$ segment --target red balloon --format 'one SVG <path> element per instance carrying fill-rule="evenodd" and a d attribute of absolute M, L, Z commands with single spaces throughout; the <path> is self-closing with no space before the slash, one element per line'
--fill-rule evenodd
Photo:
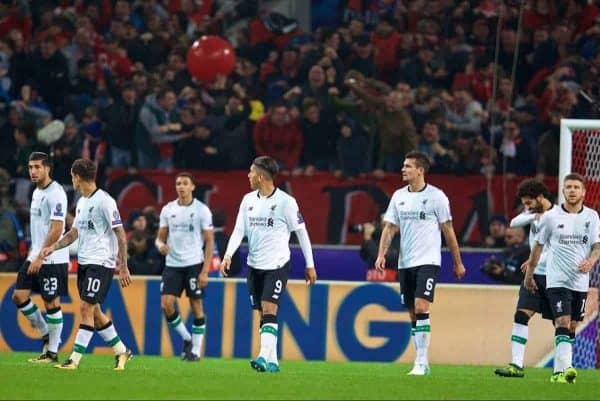
<path fill-rule="evenodd" d="M 190 74 L 198 80 L 204 82 L 213 82 L 218 75 L 228 75 L 234 68 L 236 59 L 234 50 L 227 40 L 217 36 L 203 36 L 194 42 L 187 52 L 187 67 Z"/>

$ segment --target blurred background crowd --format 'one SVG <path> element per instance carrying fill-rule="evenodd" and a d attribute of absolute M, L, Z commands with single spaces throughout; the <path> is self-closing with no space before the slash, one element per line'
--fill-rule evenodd
<path fill-rule="evenodd" d="M 74 159 L 87 156 L 99 165 L 101 187 L 107 169 L 120 168 L 133 172 L 147 168 L 222 170 L 246 169 L 255 155 L 269 154 L 279 162 L 284 175 L 309 175 L 325 170 L 344 180 L 366 175 L 380 178 L 400 170 L 405 152 L 416 148 L 430 155 L 432 174 L 557 176 L 558 168 L 559 122 L 561 118 L 597 118 L 600 114 L 600 2 L 592 0 L 317 0 L 295 3 L 310 12 L 309 24 L 276 9 L 283 1 L 234 0 L 0 0 L 0 209 L 1 248 L 14 239 L 26 240 L 30 189 L 26 161 L 31 150 L 51 152 L 54 164 L 53 177 L 66 186 L 70 183 L 69 167 Z M 218 35 L 228 40 L 235 50 L 236 64 L 232 73 L 204 83 L 193 78 L 186 65 L 186 54 L 192 43 L 202 35 Z M 156 257 L 156 272 L 161 266 L 151 240 L 156 230 L 156 210 L 139 210 L 127 217 L 132 260 Z M 481 246 L 507 247 L 506 220 L 501 216 L 489 224 L 502 222 L 503 228 Z"/>

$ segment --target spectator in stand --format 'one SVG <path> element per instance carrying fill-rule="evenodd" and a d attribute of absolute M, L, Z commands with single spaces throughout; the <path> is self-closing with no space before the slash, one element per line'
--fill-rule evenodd
<path fill-rule="evenodd" d="M 504 133 L 501 139 L 495 145 L 500 156 L 497 171 L 501 171 L 512 176 L 517 175 L 530 176 L 534 174 L 536 166 L 535 162 L 536 158 L 536 154 L 535 143 L 532 138 L 522 136 L 518 124 L 513 120 L 508 120 L 504 122 Z"/>
<path fill-rule="evenodd" d="M 181 134 L 181 125 L 178 120 L 176 105 L 177 98 L 175 92 L 169 88 L 163 88 L 158 91 L 155 96 L 149 96 L 141 109 L 140 114 L 135 133 L 135 145 L 138 155 L 138 166 L 141 168 L 168 168 L 172 167 L 172 157 L 174 152 L 173 143 L 190 136 L 187 134 Z"/>
<path fill-rule="evenodd" d="M 249 119 L 252 109 L 246 90 L 242 85 L 237 83 L 233 85 L 222 114 L 214 117 L 215 126 L 220 135 L 216 138 L 217 147 L 220 151 L 222 156 L 223 167 L 227 169 L 245 169 L 252 159 L 252 142 L 249 127 Z"/>
<path fill-rule="evenodd" d="M 366 77 L 370 78 L 374 78 L 376 74 L 376 70 L 373 46 L 368 35 L 367 34 L 363 34 L 356 38 L 352 44 L 353 53 L 351 59 L 349 67 L 350 69 L 355 70 L 361 73 Z"/>
<path fill-rule="evenodd" d="M 404 159 L 405 154 L 417 148 L 418 138 L 414 124 L 410 115 L 404 108 L 402 94 L 397 91 L 389 91 L 385 94 L 379 94 L 375 91 L 375 87 L 380 84 L 357 76 L 358 80 L 354 78 L 347 78 L 345 83 L 355 95 L 362 99 L 376 116 L 380 142 L 379 156 L 377 164 L 377 169 L 373 172 L 379 177 L 383 177 L 384 171 L 391 172 L 400 172 Z"/>
<path fill-rule="evenodd" d="M 453 162 L 448 145 L 440 140 L 439 129 L 439 125 L 432 121 L 427 121 L 423 126 L 421 138 L 417 149 L 428 156 L 430 164 L 429 173 L 441 173 L 451 171 Z"/>
<path fill-rule="evenodd" d="M 69 91 L 68 67 L 66 59 L 62 53 L 58 51 L 53 38 L 49 37 L 43 39 L 39 47 L 39 51 L 33 54 L 30 65 L 32 70 L 32 79 L 37 87 L 44 101 L 48 103 L 56 116 L 60 117 L 64 116 L 65 100 Z"/>
<path fill-rule="evenodd" d="M 501 215 L 493 215 L 490 219 L 488 225 L 488 232 L 485 237 L 483 245 L 487 247 L 496 248 L 502 248 L 506 247 L 505 235 L 508 225 L 507 221 L 505 217 Z"/>
<path fill-rule="evenodd" d="M 80 131 L 80 125 L 72 113 L 65 117 L 64 122 L 65 126 L 63 135 L 59 140 L 52 145 L 53 163 L 52 175 L 61 185 L 66 186 L 70 185 L 71 181 L 70 169 L 74 161 L 82 156 L 83 144 L 83 135 Z"/>
<path fill-rule="evenodd" d="M 328 171 L 333 170 L 336 150 L 337 132 L 337 128 L 335 123 L 330 116 L 324 114 L 320 105 L 315 99 L 309 98 L 305 98 L 302 107 L 302 115 L 301 126 L 304 144 L 302 152 L 301 162 L 304 169 L 304 174 L 310 176 L 314 174 L 315 170 Z"/>
<path fill-rule="evenodd" d="M 139 122 L 139 117 L 142 104 L 133 85 L 128 83 L 121 88 L 120 94 L 110 106 L 100 111 L 102 120 L 106 122 L 105 131 L 107 140 L 110 148 L 111 160 L 111 167 L 116 168 L 128 168 L 136 166 L 136 162 L 137 156 L 135 146 L 135 136 L 136 128 Z"/>
<path fill-rule="evenodd" d="M 459 134 L 465 134 L 473 137 L 481 134 L 481 120 L 484 113 L 483 109 L 480 103 L 473 99 L 469 90 L 465 88 L 458 88 L 453 91 L 453 96 L 445 95 L 444 97 L 446 105 L 446 130 L 450 131 L 455 136 Z"/>
<path fill-rule="evenodd" d="M 6 119 L 0 124 L 0 166 L 7 169 L 9 173 L 15 174 L 16 164 L 15 155 L 17 152 L 17 145 L 14 134 L 16 127 L 20 124 L 21 116 L 17 109 L 14 107 L 9 107 L 7 112 L 5 111 L 1 114 L 6 114 Z"/>
<path fill-rule="evenodd" d="M 399 51 L 402 38 L 395 28 L 396 22 L 392 16 L 384 15 L 378 22 L 374 31 L 371 36 L 371 41 L 375 48 L 375 63 L 377 71 L 377 78 L 381 80 L 386 81 L 392 77 L 398 67 L 398 60 L 397 55 Z"/>
<path fill-rule="evenodd" d="M 153 237 L 148 230 L 146 217 L 140 210 L 132 210 L 128 217 L 128 221 L 129 231 L 127 232 L 129 257 L 128 264 L 132 274 L 145 274 L 149 275 L 160 274 L 162 270 L 162 260 L 153 243 Z"/>
<path fill-rule="evenodd" d="M 338 168 L 335 172 L 335 176 L 339 178 L 346 178 L 353 179 L 366 172 L 366 164 L 367 160 L 362 156 L 367 146 L 367 141 L 364 136 L 358 133 L 354 123 L 350 121 L 343 121 L 340 126 L 340 134 L 337 141 L 337 147 L 338 161 L 337 159 Z"/>
<path fill-rule="evenodd" d="M 523 280 L 524 274 L 521 270 L 521 265 L 528 259 L 530 252 L 529 246 L 525 240 L 525 233 L 522 227 L 508 227 L 505 232 L 504 239 L 507 246 L 497 259 L 494 255 L 487 259 L 481 269 L 485 273 L 495 280 L 499 281 L 506 284 L 520 284 Z"/>
<path fill-rule="evenodd" d="M 217 136 L 214 125 L 205 118 L 197 124 L 193 129 L 192 136 L 181 142 L 181 160 L 178 160 L 178 168 L 214 170 L 220 170 L 224 169 L 225 160 L 217 145 Z"/>
<path fill-rule="evenodd" d="M 16 272 L 22 263 L 19 247 L 23 234 L 20 223 L 17 217 L 18 206 L 15 202 L 10 192 L 10 174 L 4 168 L 0 168 L 0 272 Z"/>
<path fill-rule="evenodd" d="M 280 167 L 283 175 L 289 174 L 293 170 L 298 167 L 303 145 L 302 133 L 297 122 L 291 114 L 289 109 L 286 103 L 281 101 L 275 103 L 269 107 L 268 113 L 258 121 L 254 127 L 253 134 L 253 140 L 256 153 L 259 156 L 268 155 L 276 160 Z"/>

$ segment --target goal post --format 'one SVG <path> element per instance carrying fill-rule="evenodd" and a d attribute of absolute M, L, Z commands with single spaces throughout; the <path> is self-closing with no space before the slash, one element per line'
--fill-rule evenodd
<path fill-rule="evenodd" d="M 564 196 L 562 192 L 564 177 L 570 173 L 578 173 L 584 176 L 588 182 L 586 184 L 587 190 L 586 201 L 586 205 L 598 209 L 600 197 L 600 120 L 582 119 L 561 119 L 560 128 L 559 166 L 558 185 L 558 197 L 559 203 L 564 202 Z"/>

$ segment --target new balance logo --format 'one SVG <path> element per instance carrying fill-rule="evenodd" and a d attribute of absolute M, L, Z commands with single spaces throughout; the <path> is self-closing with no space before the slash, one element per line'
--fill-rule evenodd
<path fill-rule="evenodd" d="M 274 299 L 278 299 L 279 297 L 279 295 L 275 294 L 273 294 L 272 297 Z"/>
<path fill-rule="evenodd" d="M 562 301 L 558 301 L 556 304 L 556 311 L 558 312 L 562 312 L 563 310 L 562 305 Z"/>

